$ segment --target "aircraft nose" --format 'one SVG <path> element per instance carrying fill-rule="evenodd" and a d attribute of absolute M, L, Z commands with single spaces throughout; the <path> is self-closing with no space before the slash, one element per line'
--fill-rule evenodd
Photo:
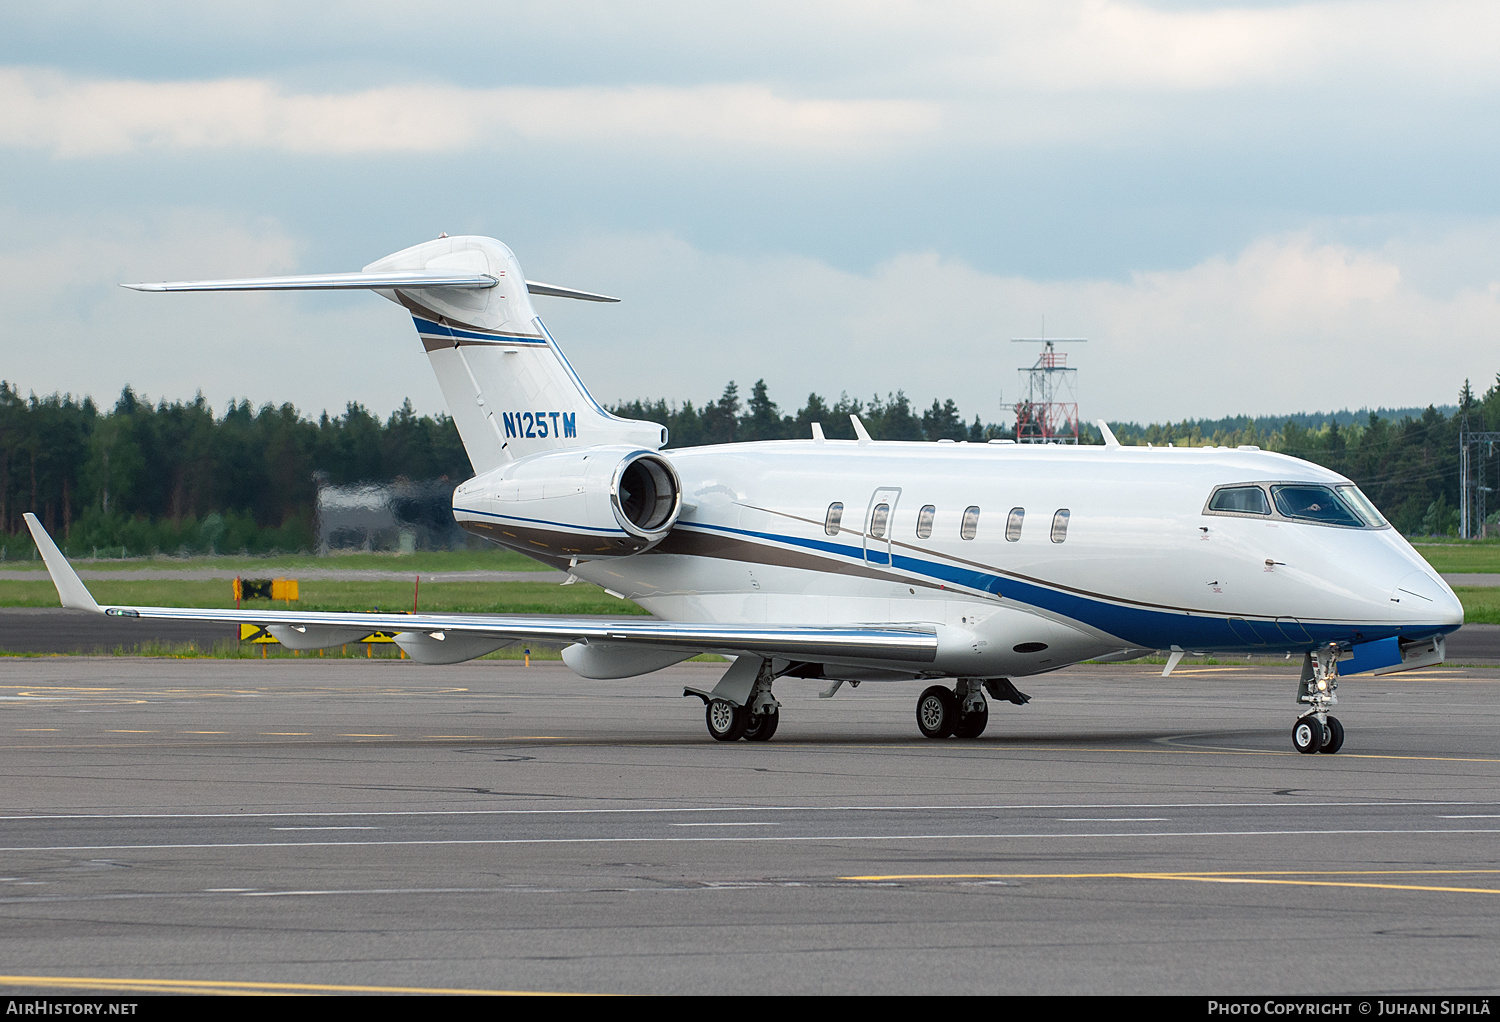
<path fill-rule="evenodd" d="M 1464 612 L 1462 604 L 1448 586 L 1427 572 L 1418 571 L 1406 575 L 1396 586 L 1392 593 L 1391 600 L 1399 604 L 1407 616 L 1422 623 L 1461 626 L 1464 621 Z"/>

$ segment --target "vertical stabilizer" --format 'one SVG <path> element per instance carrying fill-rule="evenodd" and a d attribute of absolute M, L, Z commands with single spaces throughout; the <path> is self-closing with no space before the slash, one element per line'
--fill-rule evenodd
<path fill-rule="evenodd" d="M 658 424 L 620 418 L 607 413 L 591 396 L 533 310 L 525 278 L 512 252 L 498 241 L 484 237 L 462 236 L 429 241 L 386 257 L 363 268 L 366 274 L 407 272 L 431 274 L 486 275 L 499 282 L 493 287 L 423 287 L 378 289 L 379 293 L 409 310 L 476 473 L 482 473 L 529 454 L 569 447 L 621 444 L 657 449 L 666 441 L 665 428 Z"/>

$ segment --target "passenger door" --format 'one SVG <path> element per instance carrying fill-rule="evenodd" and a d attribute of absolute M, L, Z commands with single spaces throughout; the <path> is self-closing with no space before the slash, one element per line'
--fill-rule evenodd
<path fill-rule="evenodd" d="M 870 564 L 890 565 L 891 561 L 892 537 L 896 509 L 901 489 L 894 487 L 882 487 L 875 490 L 870 500 L 864 524 L 864 560 Z"/>

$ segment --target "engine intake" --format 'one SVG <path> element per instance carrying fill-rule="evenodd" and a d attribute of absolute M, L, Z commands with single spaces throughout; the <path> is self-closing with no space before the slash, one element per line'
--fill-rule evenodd
<path fill-rule="evenodd" d="M 653 536 L 674 524 L 680 509 L 681 489 L 675 470 L 657 455 L 643 454 L 621 463 L 612 482 L 611 495 L 620 522 L 629 530 L 644 536 Z"/>
<path fill-rule="evenodd" d="M 650 549 L 665 538 L 677 521 L 682 503 L 682 485 L 669 459 L 656 452 L 630 447 L 594 447 L 547 452 L 522 458 L 463 483 L 454 493 L 454 516 L 463 528 L 499 544 L 545 559 L 627 556 Z"/>

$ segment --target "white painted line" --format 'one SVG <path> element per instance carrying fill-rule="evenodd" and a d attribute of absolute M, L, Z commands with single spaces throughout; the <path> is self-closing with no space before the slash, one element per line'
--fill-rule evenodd
<path fill-rule="evenodd" d="M 28 846 L 0 847 L 0 852 L 51 852 L 184 850 L 255 848 L 394 847 L 474 846 L 726 842 L 844 842 L 978 840 L 1149 838 L 1155 840 L 1165 837 L 1327 836 L 1436 835 L 1500 834 L 1500 828 L 1416 828 L 1412 829 L 1330 829 L 1079 833 L 1045 832 L 846 835 L 837 834 L 792 836 L 612 837 L 409 840 L 275 842 L 178 843 L 135 845 Z"/>
<path fill-rule="evenodd" d="M 688 823 L 675 823 L 671 826 L 680 827 L 770 827 L 783 825 L 776 822 L 690 822 Z"/>
<path fill-rule="evenodd" d="M 1025 811 L 1029 810 L 1074 811 L 1093 810 L 1108 811 L 1182 809 L 1320 808 L 1343 807 L 1366 808 L 1417 808 L 1500 805 L 1494 801 L 1441 800 L 1387 801 L 1344 801 L 1212 802 L 1041 804 L 879 805 L 742 805 L 678 807 L 527 809 L 292 811 L 249 813 L 169 813 L 25 814 L 0 815 L 0 821 L 103 820 L 122 819 L 215 819 L 385 817 L 545 815 L 676 814 L 737 812 L 768 813 L 821 812 L 898 812 Z"/>

